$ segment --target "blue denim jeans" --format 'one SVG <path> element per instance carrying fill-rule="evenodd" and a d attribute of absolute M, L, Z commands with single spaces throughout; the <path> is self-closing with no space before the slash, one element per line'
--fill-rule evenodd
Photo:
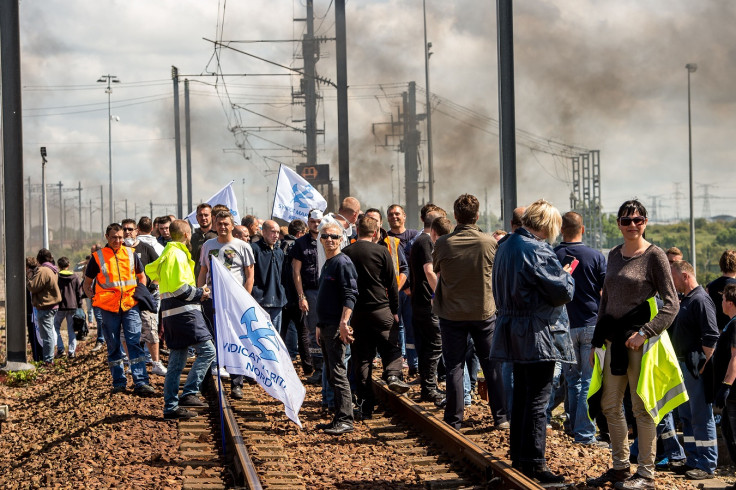
<path fill-rule="evenodd" d="M 263 307 L 263 308 L 269 316 L 272 324 L 277 332 L 281 333 L 281 323 L 283 307 Z"/>
<path fill-rule="evenodd" d="M 69 344 L 68 352 L 71 356 L 75 351 L 77 342 L 76 339 L 76 334 L 74 330 L 74 324 L 73 319 L 75 310 L 57 310 L 54 319 L 54 326 L 57 337 L 57 349 L 62 352 L 64 351 L 64 344 L 62 339 L 60 330 L 62 322 L 66 319 L 66 322 Z"/>
<path fill-rule="evenodd" d="M 570 427 L 574 435 L 575 442 L 586 444 L 595 442 L 596 429 L 594 423 L 589 419 L 587 399 L 593 368 L 590 364 L 589 357 L 595 326 L 591 325 L 586 327 L 571 328 L 570 332 L 576 359 L 575 364 L 565 364 L 563 368 L 564 375 L 567 383 L 568 419 L 571 423 Z"/>
<path fill-rule="evenodd" d="M 113 387 L 125 387 L 127 383 L 123 361 L 125 354 L 121 344 L 123 338 L 128 348 L 128 353 L 132 376 L 135 387 L 150 383 L 146 367 L 144 350 L 140 347 L 141 323 L 139 311 L 137 306 L 125 312 L 110 312 L 102 309 L 102 321 L 105 340 L 107 344 L 108 362 L 111 371 Z"/>
<path fill-rule="evenodd" d="M 36 317 L 43 345 L 43 358 L 44 362 L 49 363 L 53 362 L 54 356 L 54 351 L 57 341 L 56 332 L 54 328 L 54 321 L 56 309 L 36 309 Z"/>
<path fill-rule="evenodd" d="M 172 412 L 177 408 L 179 399 L 178 394 L 181 374 L 186 364 L 188 355 L 188 349 L 170 349 L 168 368 L 164 383 L 164 414 Z M 200 389 L 201 384 L 210 366 L 215 358 L 215 348 L 212 340 L 209 340 L 193 345 L 196 353 L 196 358 L 189 372 L 182 390 L 182 397 L 197 393 Z"/>
<path fill-rule="evenodd" d="M 718 460 L 718 444 L 714 418 L 711 404 L 705 402 L 705 395 L 704 390 L 705 382 L 702 377 L 694 378 L 684 361 L 680 361 L 680 365 L 689 397 L 689 401 L 677 407 L 678 414 L 682 423 L 682 428 L 684 440 L 684 446 L 687 456 L 686 465 L 699 469 L 711 474 L 715 471 Z"/>
<path fill-rule="evenodd" d="M 415 337 L 413 328 L 412 309 L 411 298 L 401 291 L 399 293 L 399 319 L 400 335 L 399 340 L 402 347 L 402 355 L 406 356 L 408 367 L 418 369 L 418 358 L 415 343 Z"/>
<path fill-rule="evenodd" d="M 105 343 L 104 333 L 102 313 L 103 310 L 98 307 L 92 307 L 96 323 L 97 329 L 97 336 L 96 343 Z"/>
<path fill-rule="evenodd" d="M 657 426 L 656 431 L 657 438 L 660 444 L 657 445 L 657 451 L 655 461 L 659 462 L 667 458 L 668 462 L 681 461 L 685 459 L 685 453 L 677 437 L 673 414 L 669 411 L 663 418 Z M 638 438 L 631 444 L 630 451 L 631 458 L 638 458 Z"/>

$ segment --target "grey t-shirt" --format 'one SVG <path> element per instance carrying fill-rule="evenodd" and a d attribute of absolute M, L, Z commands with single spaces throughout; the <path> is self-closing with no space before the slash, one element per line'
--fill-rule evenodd
<path fill-rule="evenodd" d="M 250 244 L 236 238 L 227 243 L 220 243 L 216 237 L 208 240 L 202 245 L 200 263 L 201 267 L 207 265 L 208 269 L 206 283 L 211 288 L 211 270 L 209 270 L 209 257 L 213 256 L 223 264 L 240 284 L 244 285 L 245 281 L 244 269 L 254 264 L 255 260 Z"/>

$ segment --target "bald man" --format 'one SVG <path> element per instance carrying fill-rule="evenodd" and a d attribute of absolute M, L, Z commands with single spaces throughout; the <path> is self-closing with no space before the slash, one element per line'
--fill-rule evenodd
<path fill-rule="evenodd" d="M 252 295 L 258 303 L 269 315 L 276 330 L 281 334 L 281 316 L 283 308 L 287 302 L 285 289 L 282 283 L 282 273 L 285 256 L 283 250 L 277 245 L 280 229 L 278 223 L 272 220 L 266 220 L 262 226 L 262 239 L 252 244 L 255 261 L 254 274 L 254 281 Z"/>

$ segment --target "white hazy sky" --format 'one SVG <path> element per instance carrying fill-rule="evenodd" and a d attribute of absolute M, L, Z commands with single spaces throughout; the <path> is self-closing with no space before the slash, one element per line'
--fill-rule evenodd
<path fill-rule="evenodd" d="M 150 214 L 148 203 L 168 204 L 168 213 L 176 210 L 175 167 L 171 65 L 191 79 L 193 201 L 205 199 L 230 180 L 235 180 L 237 198 L 263 218 L 272 197 L 278 162 L 294 165 L 301 160 L 275 144 L 301 150 L 305 142 L 298 133 L 270 129 L 234 136 L 231 127 L 274 127 L 276 123 L 230 105 L 234 103 L 292 126 L 300 126 L 304 109 L 291 104 L 291 92 L 299 83 L 284 70 L 229 50 L 215 51 L 209 40 L 288 40 L 302 37 L 305 2 L 297 0 L 160 0 L 156 1 L 24 0 L 20 4 L 25 173 L 35 183 L 40 183 L 39 146 L 48 147 L 47 181 L 83 187 L 83 226 L 88 227 L 90 198 L 98 208 L 101 184 L 107 201 L 108 158 L 107 97 L 103 85 L 95 83 L 102 73 L 119 76 L 112 95 L 112 134 L 116 219 L 123 218 L 126 197 L 130 215 Z M 514 4 L 516 127 L 539 137 L 601 151 L 603 211 L 614 212 L 622 201 L 637 196 L 650 208 L 657 195 L 659 219 L 688 216 L 687 62 L 699 64 L 692 78 L 692 128 L 695 183 L 709 185 L 711 215 L 735 213 L 732 146 L 736 128 L 736 3 L 731 1 L 527 0 Z M 458 193 L 487 194 L 490 211 L 499 214 L 498 139 L 494 121 L 498 116 L 495 2 L 427 0 L 427 23 L 432 49 L 433 136 L 437 203 L 449 210 Z M 425 112 L 422 0 L 347 1 L 348 70 L 352 193 L 366 206 L 383 207 L 403 200 L 403 154 L 379 146 L 371 125 L 395 119 L 401 94 L 412 79 L 419 85 L 418 112 Z M 519 204 L 547 197 L 563 211 L 569 209 L 570 161 L 531 149 L 521 139 L 517 147 Z M 337 177 L 336 91 L 322 85 L 319 124 L 326 132 L 319 140 L 319 163 L 333 163 L 332 176 Z M 299 44 L 283 43 L 240 43 L 232 46 L 285 65 L 301 67 Z M 334 11 L 329 0 L 315 0 L 317 35 L 334 37 Z M 322 42 L 318 73 L 335 81 L 334 42 Z M 705 189 L 696 185 L 695 215 L 702 215 Z M 198 75 L 217 72 L 248 75 L 218 78 Z M 164 214 L 166 207 L 156 206 L 153 215 Z M 99 211 L 95 211 L 93 226 L 99 227 Z"/>

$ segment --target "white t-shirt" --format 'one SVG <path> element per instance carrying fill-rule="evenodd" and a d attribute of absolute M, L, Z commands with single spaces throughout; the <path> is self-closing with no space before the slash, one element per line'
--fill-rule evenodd
<path fill-rule="evenodd" d="M 239 283 L 244 285 L 245 281 L 245 276 L 244 269 L 254 264 L 255 260 L 250 244 L 236 238 L 227 243 L 220 243 L 217 238 L 213 238 L 206 241 L 202 246 L 200 258 L 200 265 L 208 267 L 207 278 L 207 285 L 211 288 L 211 271 L 209 268 L 209 257 L 214 256 L 225 266 Z"/>

